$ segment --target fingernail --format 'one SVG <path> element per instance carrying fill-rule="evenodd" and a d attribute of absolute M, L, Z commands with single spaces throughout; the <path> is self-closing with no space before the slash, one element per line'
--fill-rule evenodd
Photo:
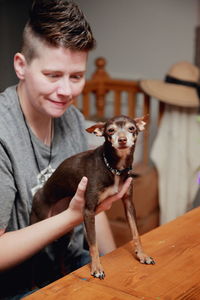
<path fill-rule="evenodd" d="M 82 183 L 86 184 L 88 180 L 87 177 L 84 176 L 81 181 L 82 181 Z"/>

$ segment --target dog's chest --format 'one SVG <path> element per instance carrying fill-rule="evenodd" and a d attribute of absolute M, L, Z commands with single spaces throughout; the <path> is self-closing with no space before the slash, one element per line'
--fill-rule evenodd
<path fill-rule="evenodd" d="M 107 187 L 104 191 L 99 194 L 99 203 L 106 199 L 106 198 L 115 194 L 119 191 L 120 176 L 115 175 L 114 182 L 115 183 L 111 186 Z"/>

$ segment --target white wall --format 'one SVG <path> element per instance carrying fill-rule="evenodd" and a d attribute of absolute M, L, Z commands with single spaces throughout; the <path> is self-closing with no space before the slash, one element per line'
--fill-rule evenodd
<path fill-rule="evenodd" d="M 200 12 L 199 7 L 200 0 L 99 0 L 76 0 L 86 15 L 92 27 L 97 43 L 97 47 L 95 51 L 90 54 L 88 65 L 88 77 L 94 70 L 94 59 L 99 56 L 104 56 L 108 62 L 107 70 L 114 77 L 132 79 L 137 79 L 152 78 L 163 79 L 172 64 L 182 60 L 187 60 L 192 63 L 194 62 L 195 52 L 195 28 L 199 23 Z M 152 124 L 151 137 L 151 144 L 156 132 L 157 128 L 156 124 Z M 152 116 L 156 116 L 157 105 L 157 101 L 153 101 Z M 108 117 L 111 110 L 111 106 L 108 100 L 106 110 Z"/>
<path fill-rule="evenodd" d="M 14 72 L 13 67 L 13 57 L 16 52 L 19 51 L 21 44 L 21 34 L 25 23 L 28 17 L 28 9 L 30 5 L 31 0 L 0 0 L 0 60 L 0 91 L 4 89 L 8 86 L 17 82 L 17 79 Z"/>
<path fill-rule="evenodd" d="M 193 62 L 194 53 L 195 31 L 195 26 L 199 23 L 198 19 L 200 12 L 198 5 L 199 0 L 74 0 L 82 7 L 90 22 L 98 43 L 97 49 L 90 55 L 88 67 L 88 77 L 94 69 L 94 57 L 103 56 L 108 60 L 108 69 L 112 76 L 124 78 L 163 78 L 171 64 L 180 60 L 186 60 Z M 28 8 L 30 4 L 31 0 L 0 0 L 0 40 L 1 44 L 0 53 L 0 90 L 11 84 L 15 83 L 16 79 L 13 69 L 12 63 L 14 54 L 19 48 L 21 37 L 21 31 L 27 17 Z"/>
<path fill-rule="evenodd" d="M 195 28 L 198 23 L 198 0 L 103 0 L 99 1 L 89 0 L 77 0 L 76 2 L 80 5 L 89 20 L 98 43 L 97 49 L 90 55 L 88 67 L 88 75 L 93 71 L 93 62 L 95 57 L 104 56 L 108 61 L 108 69 L 112 76 L 124 78 L 163 78 L 170 66 L 177 61 L 186 60 L 193 62 L 194 56 Z"/>

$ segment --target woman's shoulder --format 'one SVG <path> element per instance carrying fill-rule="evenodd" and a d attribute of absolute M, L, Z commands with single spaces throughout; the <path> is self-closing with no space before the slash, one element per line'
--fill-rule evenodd
<path fill-rule="evenodd" d="M 12 86 L 10 87 L 9 87 L 2 92 L 0 94 L 0 118 L 1 116 L 5 117 L 5 114 L 9 113 L 9 114 L 17 109 L 17 97 L 16 86 Z"/>
<path fill-rule="evenodd" d="M 16 85 L 12 85 L 14 86 L 11 86 L 7 88 L 3 91 L 0 94 L 0 101 L 4 101 L 2 100 L 7 99 L 11 101 L 12 103 L 12 101 L 16 101 L 17 95 L 17 89 L 16 91 L 17 86 Z M 5 102 L 4 104 L 6 104 Z"/>
<path fill-rule="evenodd" d="M 18 101 L 16 89 L 16 85 L 11 87 L 7 88 L 4 92 L 0 93 L 0 125 L 1 123 L 0 130 L 0 137 L 5 134 L 5 135 L 9 135 L 9 132 L 11 132 L 18 129 L 15 127 L 19 127 L 20 118 L 19 117 L 18 105 L 17 101 Z"/>

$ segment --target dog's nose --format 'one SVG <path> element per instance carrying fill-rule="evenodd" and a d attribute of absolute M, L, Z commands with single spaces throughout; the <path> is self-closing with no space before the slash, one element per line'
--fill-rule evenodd
<path fill-rule="evenodd" d="M 121 144 L 126 144 L 127 140 L 127 138 L 125 137 L 119 137 L 118 142 Z"/>

